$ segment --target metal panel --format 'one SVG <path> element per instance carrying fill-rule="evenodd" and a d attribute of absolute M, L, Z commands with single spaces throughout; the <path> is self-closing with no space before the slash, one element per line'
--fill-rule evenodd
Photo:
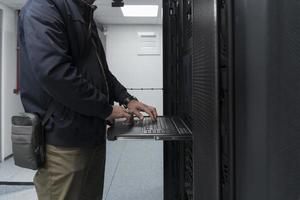
<path fill-rule="evenodd" d="M 271 28 L 268 33 L 269 41 L 269 56 L 267 72 L 268 88 L 269 90 L 267 100 L 268 110 L 267 115 L 268 119 L 267 123 L 268 145 L 268 175 L 269 178 L 268 195 L 269 200 L 300 200 L 300 106 L 300 16 L 300 4 L 299 0 L 290 0 L 286 1 L 278 0 L 269 0 L 270 6 L 270 12 L 268 16 Z"/>
<path fill-rule="evenodd" d="M 240 1 L 235 1 L 235 18 L 236 22 L 235 27 L 235 41 L 236 47 L 235 59 L 236 105 L 236 193 L 237 191 L 236 199 L 241 200 L 267 200 L 267 153 L 266 108 L 267 104 L 266 94 L 267 90 L 266 86 L 267 46 L 267 18 L 266 13 L 268 0 L 244 0 Z"/>
<path fill-rule="evenodd" d="M 217 0 L 194 0 L 193 7 L 193 77 L 193 113 L 194 161 L 194 200 L 217 200 L 220 198 L 219 177 L 219 116 L 218 83 L 218 26 L 217 4 Z"/>
<path fill-rule="evenodd" d="M 237 170 L 236 187 L 237 200 L 300 200 L 300 138 L 299 134 L 300 128 L 300 67 L 300 12 L 299 14 L 300 4 L 298 0 L 283 1 L 279 0 L 243 0 L 235 2 L 235 33 L 236 61 L 235 65 L 236 83 L 236 163 Z"/>
<path fill-rule="evenodd" d="M 164 115 L 174 115 L 182 117 L 190 129 L 192 125 L 191 115 L 192 105 L 192 80 L 191 66 L 192 64 L 192 41 L 191 8 L 192 0 L 165 0 L 164 3 Z M 192 145 L 192 141 L 187 142 L 164 142 L 164 198 L 166 200 L 188 200 L 193 199 L 193 170 Z"/>
<path fill-rule="evenodd" d="M 220 114 L 219 112 L 220 120 L 220 165 L 221 170 L 220 179 L 221 200 L 230 200 L 234 199 L 235 191 L 234 193 L 235 185 L 235 175 L 234 138 L 235 134 L 234 129 L 234 114 L 233 110 L 234 104 L 234 83 L 233 79 L 234 75 L 234 69 L 233 60 L 234 50 L 232 14 L 232 0 L 228 0 L 224 1 L 219 1 L 219 61 L 220 77 L 219 75 L 220 86 L 219 90 L 220 96 Z"/>
<path fill-rule="evenodd" d="M 164 62 L 163 70 L 164 80 L 164 115 L 177 115 L 177 97 L 178 95 L 177 90 L 178 80 L 177 82 L 178 57 L 179 59 L 177 45 L 178 47 L 178 37 L 179 33 L 178 20 L 178 9 L 176 5 L 176 1 L 172 0 L 164 0 L 163 3 L 164 14 L 163 21 L 163 32 L 164 36 L 163 40 L 164 48 L 164 54 L 163 58 Z M 174 141 L 165 141 L 164 144 L 164 200 L 183 200 L 183 193 L 184 195 L 182 184 L 183 186 L 183 163 L 182 161 L 184 157 L 183 146 L 182 142 Z"/>

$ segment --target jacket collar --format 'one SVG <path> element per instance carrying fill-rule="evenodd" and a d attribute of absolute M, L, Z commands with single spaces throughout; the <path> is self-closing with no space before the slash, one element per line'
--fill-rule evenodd
<path fill-rule="evenodd" d="M 92 5 L 94 4 L 95 0 L 79 0 L 82 1 L 84 3 L 85 3 L 91 6 Z"/>
<path fill-rule="evenodd" d="M 76 0 L 82 5 L 84 5 L 89 7 L 93 6 L 93 5 L 95 1 L 96 0 Z"/>
<path fill-rule="evenodd" d="M 76 0 L 74 1 L 78 2 L 79 6 L 85 9 L 90 9 L 94 11 L 97 9 L 97 6 L 96 6 L 92 4 L 96 1 L 94 0 Z"/>
<path fill-rule="evenodd" d="M 86 22 L 85 21 L 83 17 L 83 16 L 90 15 L 91 11 L 93 13 L 97 8 L 97 6 L 93 5 L 92 1 L 93 2 L 96 0 L 73 0 L 77 3 L 79 11 L 80 12 L 82 17 L 82 21 Z M 87 2 L 89 1 L 90 3 Z"/>

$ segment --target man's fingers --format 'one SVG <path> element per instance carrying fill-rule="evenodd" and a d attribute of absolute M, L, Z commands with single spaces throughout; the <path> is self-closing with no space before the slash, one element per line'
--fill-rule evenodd
<path fill-rule="evenodd" d="M 149 106 L 141 102 L 136 102 L 136 104 L 131 104 L 130 108 L 136 116 L 140 118 L 141 119 L 143 119 L 143 115 L 139 112 L 145 112 L 149 115 L 152 120 L 156 120 L 158 115 L 156 110 L 157 109 L 151 106 Z"/>
<path fill-rule="evenodd" d="M 158 116 L 156 110 L 153 110 L 152 112 L 155 118 L 156 120 Z"/>
<path fill-rule="evenodd" d="M 156 118 L 152 112 L 149 108 L 149 106 L 146 106 L 148 105 L 142 103 L 142 105 L 140 109 L 148 114 L 152 120 L 155 120 Z"/>
<path fill-rule="evenodd" d="M 158 117 L 157 109 L 155 108 L 154 107 L 156 117 Z"/>
<path fill-rule="evenodd" d="M 157 118 L 158 115 L 157 112 L 156 108 L 153 107 L 149 107 L 150 111 L 151 111 L 155 118 Z"/>
<path fill-rule="evenodd" d="M 143 110 L 145 112 L 149 115 L 152 120 L 155 120 L 156 119 L 151 111 L 148 107 L 144 107 Z"/>
<path fill-rule="evenodd" d="M 143 104 L 145 111 L 145 113 L 147 109 L 149 111 L 147 112 L 150 116 L 152 119 L 152 120 L 156 120 L 158 115 L 156 110 L 157 109 L 151 106 L 149 106 L 145 104 Z M 150 113 L 152 114 L 149 114 Z"/>
<path fill-rule="evenodd" d="M 121 117 L 123 117 L 127 119 L 127 120 L 131 120 L 130 119 L 132 115 L 129 113 L 128 113 L 126 109 L 124 109 Z"/>
<path fill-rule="evenodd" d="M 141 120 L 143 120 L 144 117 L 142 113 L 141 113 L 137 110 L 133 111 L 133 113 Z"/>

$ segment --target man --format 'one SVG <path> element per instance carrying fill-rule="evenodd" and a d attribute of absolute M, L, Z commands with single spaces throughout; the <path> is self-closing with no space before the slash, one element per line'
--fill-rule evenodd
<path fill-rule="evenodd" d="M 130 118 L 132 113 L 143 120 L 142 111 L 147 112 L 154 121 L 158 114 L 154 107 L 148 106 L 140 102 L 129 94 L 108 69 L 104 51 L 93 18 L 93 13 L 96 8 L 92 5 L 95 0 L 29 0 L 20 13 L 21 78 L 21 98 L 26 112 L 36 113 L 42 118 L 50 107 L 55 107 L 54 112 L 45 127 L 46 135 L 46 162 L 44 167 L 38 170 L 34 180 L 39 200 L 98 200 L 102 198 L 105 161 L 106 121 L 111 121 L 118 118 Z M 112 106 L 114 100 L 128 107 L 128 111 L 120 106 Z"/>

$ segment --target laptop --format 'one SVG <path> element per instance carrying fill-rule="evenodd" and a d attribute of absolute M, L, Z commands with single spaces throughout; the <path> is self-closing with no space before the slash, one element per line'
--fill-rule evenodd
<path fill-rule="evenodd" d="M 174 140 L 192 140 L 192 133 L 191 131 L 184 121 L 184 120 L 179 117 L 173 117 L 159 116 L 156 121 L 152 121 L 150 117 L 145 117 L 143 121 L 141 121 L 136 117 L 131 124 L 127 123 L 122 120 L 116 120 L 112 126 L 108 128 L 107 136 L 108 140 L 112 141 L 116 140 L 137 139 L 148 139 L 169 141 Z"/>

